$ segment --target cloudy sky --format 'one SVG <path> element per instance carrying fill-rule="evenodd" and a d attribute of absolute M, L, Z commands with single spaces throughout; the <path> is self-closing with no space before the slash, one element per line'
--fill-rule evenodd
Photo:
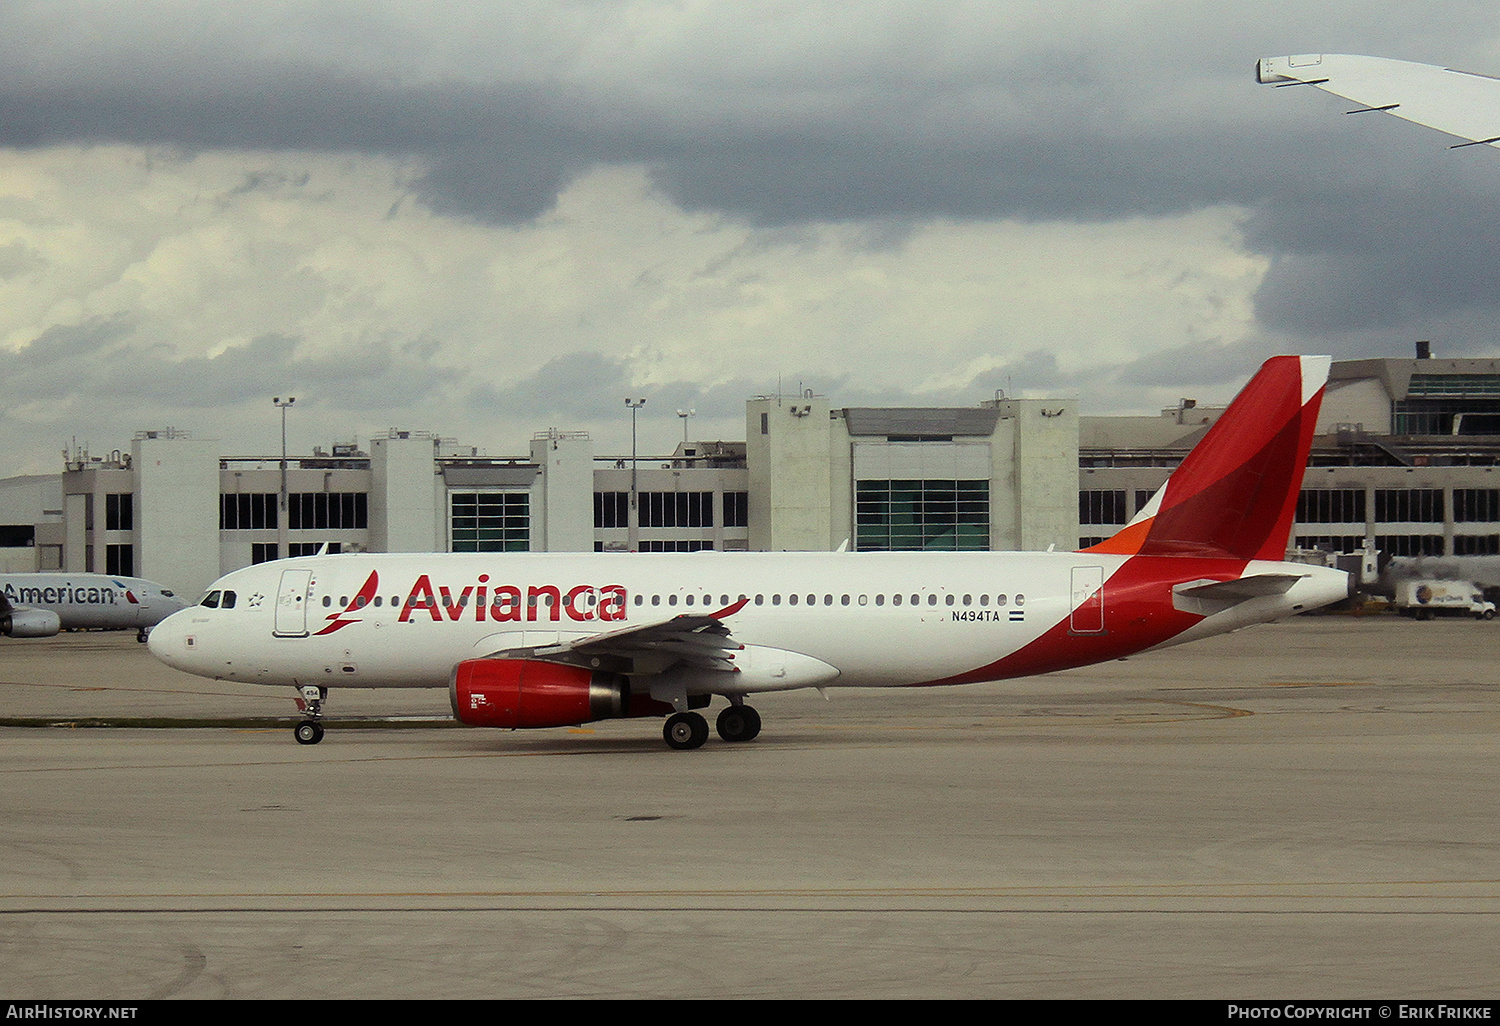
<path fill-rule="evenodd" d="M 400 427 L 434 431 L 500 456 L 524 453 L 531 433 L 551 427 L 593 432 L 601 454 L 629 451 L 628 395 L 643 395 L 642 451 L 668 451 L 682 435 L 677 409 L 694 409 L 694 438 L 743 438 L 747 396 L 813 387 L 840 405 L 970 405 L 995 393 L 1079 397 L 1084 413 L 1147 412 L 1184 396 L 1226 400 L 1261 359 L 1276 352 L 1330 352 L 1340 358 L 1408 355 L 1415 339 L 1432 339 L 1436 354 L 1500 356 L 1500 154 L 1388 117 L 1343 118 L 1347 103 L 1317 91 L 1255 85 L 1257 57 L 1306 52 L 1370 53 L 1500 75 L 1500 15 L 1492 1 L 1451 0 L 1441 11 L 1394 0 L 1211 3 L 1200 0 L 842 0 L 610 0 L 213 2 L 0 0 L 0 475 L 57 471 L 64 445 L 126 449 L 136 429 L 175 426 L 241 455 L 280 447 L 273 395 L 297 395 L 288 430 L 294 452 Z"/>

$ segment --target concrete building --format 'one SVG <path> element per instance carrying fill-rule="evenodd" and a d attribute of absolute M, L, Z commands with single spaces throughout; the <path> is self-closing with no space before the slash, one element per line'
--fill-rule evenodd
<path fill-rule="evenodd" d="M 493 458 L 424 431 L 395 431 L 370 439 L 367 452 L 350 443 L 291 458 L 225 454 L 223 444 L 171 429 L 139 432 L 127 450 L 97 458 L 70 452 L 62 474 L 0 480 L 0 567 L 13 570 L 58 569 L 140 575 L 193 595 L 223 573 L 258 561 L 319 551 L 546 551 L 941 550 L 1029 550 L 1086 546 L 1115 533 L 1142 507 L 1223 410 L 1186 400 L 1154 417 L 1081 417 L 1072 400 L 1000 399 L 969 408 L 854 408 L 808 393 L 748 400 L 745 442 L 685 442 L 668 456 L 600 456 L 585 432 L 538 431 L 524 456 Z M 1487 557 L 1500 580 L 1500 360 L 1435 360 L 1424 347 L 1415 359 L 1345 362 L 1333 367 L 1297 516 L 1294 545 L 1336 554 L 1378 549 L 1387 559 L 1449 562 L 1431 568 L 1436 575 L 1484 578 L 1468 566 Z"/>
<path fill-rule="evenodd" d="M 826 399 L 806 393 L 794 399 L 761 396 L 747 403 L 747 454 L 750 500 L 750 548 L 758 550 L 830 550 L 844 544 L 857 551 L 895 550 L 962 551 L 1033 549 L 1074 544 L 1079 424 L 1075 402 L 1063 400 L 1000 400 L 975 408 L 832 408 Z"/>
<path fill-rule="evenodd" d="M 0 573 L 26 573 L 61 569 L 64 535 L 61 482 L 57 475 L 24 475 L 0 480 Z"/>
<path fill-rule="evenodd" d="M 42 569 L 144 576 L 184 594 L 198 594 L 224 573 L 256 562 L 326 551 L 643 551 L 744 550 L 748 537 L 744 445 L 724 442 L 684 444 L 671 456 L 642 458 L 633 505 L 626 459 L 597 457 L 587 433 L 550 430 L 534 436 L 527 457 L 492 458 L 427 432 L 396 430 L 370 440 L 368 453 L 351 443 L 288 458 L 226 454 L 220 441 L 197 439 L 178 429 L 139 431 L 129 450 L 94 458 L 83 452 L 67 454 L 63 474 L 0 480 L 0 569 L 19 572 Z"/>

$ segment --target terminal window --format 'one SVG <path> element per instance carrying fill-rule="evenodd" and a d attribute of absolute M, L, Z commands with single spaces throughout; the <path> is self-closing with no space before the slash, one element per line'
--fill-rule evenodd
<path fill-rule="evenodd" d="M 1440 535 L 1380 535 L 1375 538 L 1375 547 L 1386 555 L 1399 557 L 1416 556 L 1437 556 L 1444 555 L 1444 537 Z"/>
<path fill-rule="evenodd" d="M 106 495 L 106 531 L 133 531 L 133 493 L 113 493 Z M 123 576 L 131 576 L 123 571 L 117 571 Z"/>
<path fill-rule="evenodd" d="M 861 551 L 983 551 L 989 548 L 990 514 L 988 480 L 864 480 L 856 482 L 855 509 L 856 550 Z"/>
<path fill-rule="evenodd" d="M 106 548 L 106 573 L 110 575 L 127 576 L 134 576 L 133 546 L 129 544 L 108 544 Z"/>
<path fill-rule="evenodd" d="M 221 495 L 220 530 L 251 530 L 274 529 L 278 528 L 278 495 L 274 493 L 232 493 Z"/>
<path fill-rule="evenodd" d="M 469 552 L 529 551 L 530 546 L 529 494 L 525 493 L 497 493 L 453 493 L 450 497 L 450 526 L 453 552 Z"/>
<path fill-rule="evenodd" d="M 1453 512 L 1455 522 L 1500 522 L 1500 489 L 1455 489 L 1453 493 Z"/>
<path fill-rule="evenodd" d="M 748 527 L 748 492 L 743 491 L 723 492 L 723 521 L 725 527 Z"/>
<path fill-rule="evenodd" d="M 1363 488 L 1350 489 L 1305 489 L 1300 492 L 1297 505 L 1296 522 L 1304 524 L 1345 523 L 1366 523 L 1366 494 Z"/>
<path fill-rule="evenodd" d="M 629 526 L 629 493 L 622 491 L 612 491 L 608 492 L 595 492 L 594 497 L 594 525 L 595 529 L 612 528 L 625 528 Z"/>
<path fill-rule="evenodd" d="M 638 496 L 639 526 L 644 527 L 712 527 L 714 523 L 712 491 L 696 492 L 645 492 Z"/>
<path fill-rule="evenodd" d="M 293 493 L 288 496 L 288 525 L 290 530 L 307 530 L 368 529 L 368 497 L 364 492 L 344 493 L 315 492 L 311 493 Z"/>
<path fill-rule="evenodd" d="M 1091 525 L 1104 524 L 1123 524 L 1127 523 L 1126 508 L 1126 492 L 1122 490 L 1086 490 L 1079 493 L 1079 523 Z"/>
<path fill-rule="evenodd" d="M 1453 539 L 1454 547 L 1453 555 L 1500 555 L 1500 535 L 1491 534 L 1489 535 L 1455 535 Z"/>
<path fill-rule="evenodd" d="M 1375 492 L 1375 518 L 1378 523 L 1441 523 L 1444 519 L 1443 491 L 1439 489 L 1382 489 Z"/>

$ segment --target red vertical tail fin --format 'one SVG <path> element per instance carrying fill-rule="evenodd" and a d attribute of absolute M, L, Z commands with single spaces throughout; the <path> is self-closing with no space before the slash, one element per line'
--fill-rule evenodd
<path fill-rule="evenodd" d="M 1331 359 L 1317 356 L 1279 356 L 1267 361 L 1136 518 L 1114 537 L 1083 551 L 1133 555 L 1194 555 L 1280 561 L 1284 556 Z"/>

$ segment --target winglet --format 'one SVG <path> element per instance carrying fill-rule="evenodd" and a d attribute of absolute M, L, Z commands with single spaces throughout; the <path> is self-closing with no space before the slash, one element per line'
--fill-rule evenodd
<path fill-rule="evenodd" d="M 1279 356 L 1267 361 L 1134 520 L 1114 537 L 1082 551 L 1130 555 L 1199 555 L 1280 561 L 1284 556 L 1331 359 L 1318 356 Z"/>

